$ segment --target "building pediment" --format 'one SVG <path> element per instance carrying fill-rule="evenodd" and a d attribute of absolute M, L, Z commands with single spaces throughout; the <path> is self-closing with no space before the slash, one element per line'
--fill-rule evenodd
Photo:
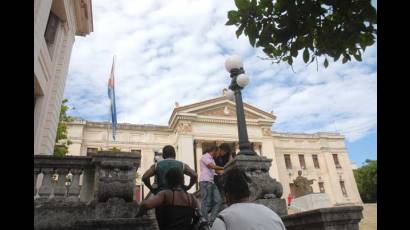
<path fill-rule="evenodd" d="M 234 102 L 223 96 L 216 98 L 184 106 L 175 107 L 169 121 L 169 125 L 172 129 L 176 126 L 179 120 L 201 121 L 201 120 L 209 122 L 216 121 L 223 121 L 229 123 L 236 123 L 236 106 Z M 276 118 L 273 114 L 264 111 L 248 104 L 244 102 L 245 116 L 248 123 L 256 123 L 254 122 L 262 123 L 269 126 L 273 124 Z"/>

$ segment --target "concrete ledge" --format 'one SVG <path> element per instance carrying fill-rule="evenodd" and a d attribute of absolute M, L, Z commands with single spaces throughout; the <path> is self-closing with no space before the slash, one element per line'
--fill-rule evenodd
<path fill-rule="evenodd" d="M 282 219 L 285 225 L 287 230 L 359 230 L 359 222 L 363 217 L 362 213 L 363 207 L 361 206 L 346 206 L 342 207 L 338 207 L 324 208 L 301 212 L 282 217 Z"/>
<path fill-rule="evenodd" d="M 313 194 L 308 194 L 294 199 L 292 203 L 292 206 L 298 210 L 303 211 L 313 210 L 315 209 L 332 207 L 333 206 L 328 195 L 325 193 L 311 193 Z"/>

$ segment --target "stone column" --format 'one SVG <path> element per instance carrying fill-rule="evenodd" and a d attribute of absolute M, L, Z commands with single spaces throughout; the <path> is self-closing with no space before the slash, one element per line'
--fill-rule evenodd
<path fill-rule="evenodd" d="M 189 166 L 189 167 L 194 168 L 194 157 L 193 140 L 193 136 L 189 135 L 182 134 L 181 136 L 180 134 L 177 140 L 178 145 L 179 159 L 176 159 L 183 162 Z M 189 177 L 185 175 L 185 185 L 188 185 L 189 181 Z M 194 192 L 195 187 L 193 187 L 188 191 L 190 192 Z"/>
<path fill-rule="evenodd" d="M 37 180 L 38 176 L 41 171 L 40 168 L 34 168 L 34 196 L 38 195 L 37 194 Z"/>
<path fill-rule="evenodd" d="M 61 198 L 66 196 L 67 192 L 67 189 L 65 184 L 66 180 L 66 175 L 68 174 L 69 170 L 66 168 L 59 168 L 61 169 L 57 169 L 56 171 L 58 175 L 58 179 L 55 187 L 54 194 L 57 198 Z"/>
<path fill-rule="evenodd" d="M 200 160 L 202 156 L 203 151 L 202 147 L 203 141 L 201 140 L 195 140 L 196 142 L 196 163 L 197 167 L 196 171 L 198 175 L 198 179 L 199 181 L 200 171 Z"/>
<path fill-rule="evenodd" d="M 52 176 L 54 172 L 55 171 L 51 168 L 42 168 L 43 178 L 41 186 L 38 191 L 39 194 L 41 198 L 48 198 L 54 196 L 53 192 Z"/>
<path fill-rule="evenodd" d="M 80 192 L 80 188 L 79 184 L 80 180 L 80 176 L 82 172 L 82 169 L 70 169 L 72 176 L 71 184 L 68 191 L 68 195 L 70 198 L 71 199 L 78 200 Z"/>
<path fill-rule="evenodd" d="M 87 202 L 93 199 L 94 199 L 96 187 L 95 185 L 95 181 L 98 179 L 94 168 L 90 168 L 88 169 L 84 169 L 82 177 L 82 183 L 80 193 L 80 201 L 85 202 Z"/>

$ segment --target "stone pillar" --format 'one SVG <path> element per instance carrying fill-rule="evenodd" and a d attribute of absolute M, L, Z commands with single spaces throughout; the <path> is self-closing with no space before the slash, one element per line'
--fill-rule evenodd
<path fill-rule="evenodd" d="M 196 171 L 198 175 L 198 179 L 199 179 L 200 173 L 200 160 L 202 156 L 203 149 L 202 148 L 203 141 L 201 140 L 195 140 L 196 142 L 196 163 L 197 167 Z"/>
<path fill-rule="evenodd" d="M 225 172 L 229 172 L 232 168 L 237 167 L 245 171 L 252 181 L 249 185 L 249 188 L 251 193 L 250 200 L 256 203 L 262 204 L 266 206 L 271 209 L 280 216 L 287 215 L 287 208 L 285 199 L 281 199 L 283 192 L 283 188 L 281 183 L 280 183 L 269 175 L 269 169 L 271 166 L 271 159 L 264 158 L 257 155 L 237 155 L 233 161 L 229 162 L 225 167 Z"/>
<path fill-rule="evenodd" d="M 194 160 L 193 141 L 193 137 L 190 135 L 179 135 L 178 140 L 177 138 L 178 148 L 178 153 L 179 158 L 176 160 L 179 160 L 183 162 L 193 169 L 195 165 Z M 185 175 L 185 185 L 188 185 L 189 181 L 189 177 Z M 192 187 L 189 191 L 190 192 L 194 192 L 196 187 Z"/>
<path fill-rule="evenodd" d="M 134 194 L 136 172 L 140 164 L 141 154 L 137 154 L 128 152 L 112 152 L 104 151 L 92 156 L 93 157 L 92 161 L 95 166 L 95 174 L 96 178 L 95 182 L 96 190 L 96 198 L 98 202 L 105 202 L 113 198 L 118 198 L 122 199 L 126 202 L 133 202 Z"/>
<path fill-rule="evenodd" d="M 71 199 L 78 200 L 80 192 L 80 188 L 79 184 L 80 180 L 80 176 L 82 172 L 82 169 L 70 169 L 72 176 L 71 184 L 68 191 L 68 195 L 70 198 Z"/>
<path fill-rule="evenodd" d="M 55 197 L 60 198 L 65 197 L 67 193 L 67 189 L 65 184 L 66 180 L 66 176 L 68 173 L 70 171 L 66 168 L 60 168 L 56 170 L 56 171 L 58 175 L 58 179 L 55 188 L 54 193 Z"/>
<path fill-rule="evenodd" d="M 34 196 L 38 195 L 37 194 L 37 180 L 38 176 L 41 171 L 39 168 L 34 168 Z"/>
<path fill-rule="evenodd" d="M 94 199 L 95 189 L 96 191 L 95 185 L 96 177 L 95 169 L 91 168 L 87 169 L 86 168 L 83 172 L 82 179 L 82 183 L 80 193 L 80 201 L 85 202 L 92 201 L 90 200 Z"/>
<path fill-rule="evenodd" d="M 41 186 L 38 191 L 38 192 L 41 198 L 47 198 L 52 197 L 54 196 L 53 192 L 52 176 L 54 172 L 55 171 L 51 168 L 44 168 L 42 169 L 43 177 Z"/>

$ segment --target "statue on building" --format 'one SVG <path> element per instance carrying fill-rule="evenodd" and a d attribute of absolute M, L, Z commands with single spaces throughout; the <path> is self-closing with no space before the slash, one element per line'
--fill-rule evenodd
<path fill-rule="evenodd" d="M 311 186 L 311 184 L 313 184 L 314 179 L 310 180 L 305 177 L 302 176 L 302 172 L 300 169 L 298 172 L 298 177 L 294 180 L 295 192 L 295 198 L 303 196 L 309 194 L 313 193 L 313 189 Z"/>

